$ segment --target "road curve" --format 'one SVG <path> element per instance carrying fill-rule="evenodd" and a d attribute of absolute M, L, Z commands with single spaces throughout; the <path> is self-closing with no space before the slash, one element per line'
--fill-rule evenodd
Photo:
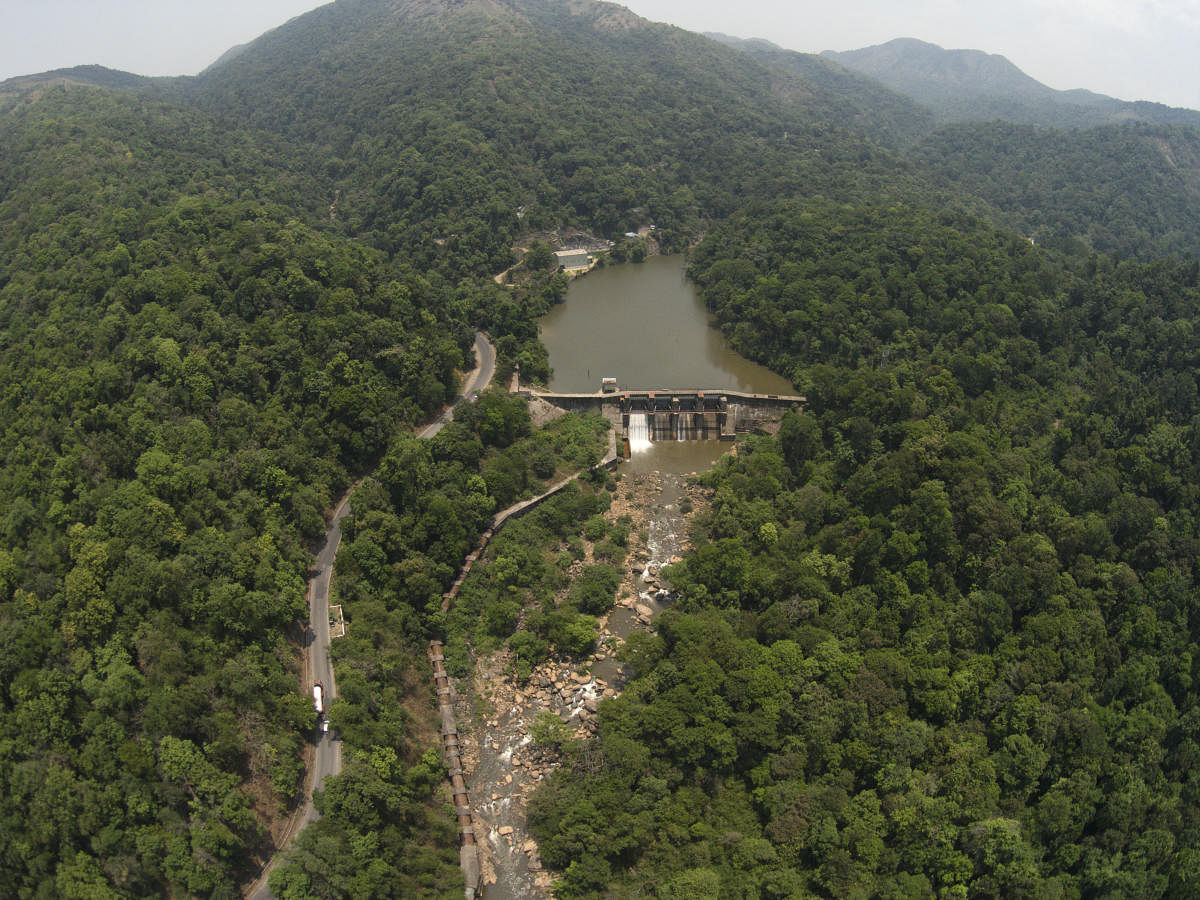
<path fill-rule="evenodd" d="M 305 634 L 305 694 L 309 692 L 312 682 L 319 681 L 323 683 L 327 705 L 338 695 L 330 655 L 329 594 L 334 563 L 341 539 L 340 521 L 348 512 L 353 486 L 341 500 L 328 526 L 322 548 L 317 555 L 309 585 L 309 622 Z M 306 781 L 304 806 L 293 817 L 278 849 L 247 893 L 248 900 L 274 900 L 267 886 L 268 875 L 296 834 L 317 817 L 312 794 L 321 787 L 325 778 L 339 773 L 342 765 L 341 742 L 335 739 L 332 732 L 325 733 L 317 731 L 314 763 Z M 466 377 L 462 390 L 462 398 L 474 399 L 480 389 L 490 384 L 495 372 L 495 349 L 481 332 L 476 332 L 474 350 L 476 366 Z M 431 424 L 419 432 L 419 437 L 428 438 L 438 433 L 454 417 L 451 405 Z"/>
<path fill-rule="evenodd" d="M 474 349 L 476 360 L 476 368 L 467 376 L 462 389 L 461 399 L 473 400 L 480 390 L 488 386 L 494 377 L 496 356 L 494 348 L 481 332 L 476 332 Z M 419 437 L 428 438 L 434 436 L 449 422 L 453 420 L 453 406 L 448 406 L 437 419 L 418 434 Z"/>

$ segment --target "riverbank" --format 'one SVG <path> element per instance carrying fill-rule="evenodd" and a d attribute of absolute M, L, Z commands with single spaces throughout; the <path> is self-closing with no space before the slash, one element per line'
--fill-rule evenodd
<path fill-rule="evenodd" d="M 512 654 L 503 649 L 476 660 L 469 689 L 468 715 L 459 721 L 463 763 L 472 798 L 483 883 L 483 896 L 491 900 L 553 896 L 550 876 L 542 868 L 536 841 L 527 830 L 525 811 L 530 794 L 559 763 L 557 749 L 534 738 L 552 728 L 562 737 L 584 741 L 594 733 L 599 702 L 618 694 L 627 676 L 619 661 L 620 649 L 633 632 L 648 630 L 661 608 L 667 586 L 661 579 L 660 570 L 689 549 L 687 521 L 708 503 L 704 491 L 688 482 L 688 475 L 653 472 L 630 474 L 619 483 L 606 518 L 613 524 L 626 515 L 633 521 L 628 554 L 622 566 L 623 576 L 613 609 L 599 620 L 600 632 L 595 652 L 577 659 L 555 658 L 535 668 L 526 681 L 517 679 Z M 577 574 L 594 561 L 594 545 L 585 541 L 585 557 L 572 565 L 567 574 Z"/>

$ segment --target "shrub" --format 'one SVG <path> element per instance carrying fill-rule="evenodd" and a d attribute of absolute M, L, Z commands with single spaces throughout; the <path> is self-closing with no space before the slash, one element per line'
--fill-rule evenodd
<path fill-rule="evenodd" d="M 587 567 L 572 587 L 569 594 L 569 601 L 581 611 L 593 615 L 600 615 L 607 611 L 611 605 L 620 581 L 620 576 L 616 569 L 608 565 L 599 564 Z"/>
<path fill-rule="evenodd" d="M 583 534 L 586 539 L 593 542 L 601 540 L 608 532 L 608 524 L 602 515 L 597 514 L 588 518 L 585 522 L 583 528 Z"/>

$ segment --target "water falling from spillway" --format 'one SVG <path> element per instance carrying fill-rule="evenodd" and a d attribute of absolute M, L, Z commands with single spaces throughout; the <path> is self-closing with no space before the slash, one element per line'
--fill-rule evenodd
<path fill-rule="evenodd" d="M 629 417 L 629 440 L 631 453 L 637 453 L 649 450 L 651 446 L 651 441 L 647 413 L 631 413 Z"/>

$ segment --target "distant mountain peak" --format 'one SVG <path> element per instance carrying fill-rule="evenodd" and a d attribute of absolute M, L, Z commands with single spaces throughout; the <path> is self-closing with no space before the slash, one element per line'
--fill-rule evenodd
<path fill-rule="evenodd" d="M 71 83 L 119 89 L 128 89 L 142 86 L 150 80 L 144 76 L 95 64 L 56 69 L 41 73 L 13 77 L 0 83 L 0 88 L 21 89 L 33 86 L 58 83 Z"/>
<path fill-rule="evenodd" d="M 825 51 L 822 55 L 877 81 L 931 108 L 938 120 L 959 121 L 1001 119 L 1020 123 L 1059 127 L 1087 127 L 1111 122 L 1135 120 L 1200 125 L 1200 113 L 1167 107 L 1161 104 L 1131 103 L 1084 90 L 1058 91 L 1032 78 L 1003 56 L 970 49 L 947 50 L 935 44 L 907 37 L 856 50 L 841 52 Z"/>
<path fill-rule="evenodd" d="M 1046 96 L 1055 92 L 1026 74 L 1004 56 L 971 49 L 947 50 L 935 44 L 912 38 L 898 38 L 883 44 L 841 53 L 828 51 L 821 54 L 906 92 L 919 86 L 928 90 L 933 85 L 941 85 L 953 92 L 994 95 L 1010 95 L 1014 92 L 1024 95 Z"/>

